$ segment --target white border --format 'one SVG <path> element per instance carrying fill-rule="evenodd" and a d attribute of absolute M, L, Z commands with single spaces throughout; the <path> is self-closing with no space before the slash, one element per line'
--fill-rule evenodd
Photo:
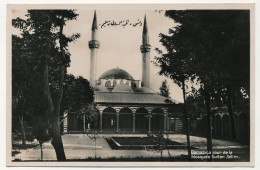
<path fill-rule="evenodd" d="M 6 25 L 1 23 L 1 33 L 2 33 L 0 45 L 1 49 L 0 66 L 1 78 L 5 79 L 6 74 L 6 67 L 5 63 L 6 63 L 5 59 L 6 53 L 6 42 L 5 36 L 6 34 L 5 29 Z M 5 86 L 5 81 L 1 81 L 0 87 L 1 89 L 0 108 L 3 108 L 3 111 L 1 112 L 0 119 L 1 120 L 0 127 L 2 136 L 5 136 L 6 132 L 6 126 L 5 122 L 6 118 L 5 111 L 6 90 L 4 86 Z M 6 4 L 26 4 L 30 3 L 37 4 L 41 4 L 44 2 L 40 1 L 31 1 L 33 0 L 22 1 L 12 0 L 14 1 L 9 0 L 11 1 L 6 1 L 2 2 L 1 0 L 1 11 L 0 15 L 2 19 L 2 23 L 6 20 Z M 5 140 L 1 140 L 0 147 L 1 145 L 1 155 L 0 159 L 1 163 L 1 169 L 5 168 L 5 158 L 6 154 L 4 153 L 6 146 Z M 70 3 L 77 4 L 86 3 L 86 1 L 82 1 L 76 0 L 72 1 L 67 0 L 63 1 L 62 0 L 63 5 L 65 3 Z M 152 3 L 158 4 L 158 1 L 139 1 L 133 0 L 135 1 L 131 1 L 131 4 L 135 3 L 135 4 L 147 2 Z M 54 4 L 61 3 L 61 2 L 61 1 L 53 0 L 45 0 L 44 3 L 50 3 Z M 259 70 L 260 69 L 256 66 L 259 66 L 259 62 L 257 58 L 257 55 L 255 55 L 256 65 L 255 73 L 257 74 Z M 95 1 L 89 2 L 88 0 L 88 3 L 93 4 L 108 3 L 105 1 L 101 1 L 99 0 L 94 2 Z M 259 123 L 256 122 L 256 127 L 255 128 L 256 134 L 260 134 L 259 133 Z M 259 151 L 257 146 L 255 146 L 255 150 L 256 156 L 255 155 L 256 159 L 259 152 L 257 151 Z M 255 2 L 253 1 L 241 1 L 237 0 L 239 1 L 228 1 L 231 2 L 244 2 L 242 3 L 251 2 Z M 110 5 L 112 3 L 121 3 L 124 1 L 109 1 Z M 258 109 L 256 110 L 255 111 L 255 115 L 256 119 L 254 120 L 258 120 L 259 116 L 257 114 Z M 194 1 L 189 0 L 191 1 L 183 1 L 180 3 L 194 3 Z M 157 165 L 161 166 L 161 162 L 160 164 L 154 162 L 151 166 L 155 166 Z M 169 3 L 169 1 L 165 1 L 160 1 L 160 4 L 167 3 Z M 258 87 L 259 81 L 255 80 L 256 86 L 257 87 Z M 213 1 L 209 1 L 201 0 L 200 3 L 205 2 L 211 2 Z M 110 165 L 115 166 L 115 162 L 111 162 Z M 259 49 L 256 49 L 256 54 L 259 54 Z M 257 102 L 258 100 L 258 96 L 256 95 L 255 98 Z M 258 94 L 259 94 L 257 89 L 255 89 L 256 94 Z M 25 167 L 22 169 L 30 169 L 32 168 Z M 256 140 L 259 141 L 259 137 L 256 136 Z M 225 1 L 218 1 L 218 3 L 221 2 L 227 2 Z M 257 164 L 257 159 L 256 161 L 256 167 L 254 168 L 258 167 Z M 257 17 L 257 12 L 255 15 L 256 19 Z M 68 166 L 71 166 L 71 163 L 69 163 Z M 176 1 L 170 1 L 171 2 L 175 2 L 176 4 Z M 255 30 L 257 30 L 257 24 Z M 65 162 L 64 164 L 65 166 L 67 162 Z M 100 161 L 99 164 L 103 164 Z M 51 162 L 47 164 L 51 165 Z M 215 164 L 211 163 L 211 166 Z M 194 167 L 194 165 L 196 164 L 192 163 Z M 185 162 L 186 166 L 188 165 Z M 192 169 L 196 169 L 198 168 L 194 168 Z M 253 100 L 252 96 L 251 99 Z M 258 40 L 257 37 L 256 40 Z M 136 162 L 135 165 L 137 165 Z M 3 164 L 3 168 L 2 167 Z"/>

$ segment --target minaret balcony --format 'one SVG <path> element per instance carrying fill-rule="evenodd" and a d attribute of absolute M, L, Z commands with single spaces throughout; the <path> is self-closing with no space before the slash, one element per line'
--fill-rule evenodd
<path fill-rule="evenodd" d="M 90 49 L 95 48 L 99 48 L 100 44 L 99 41 L 95 40 L 91 40 L 90 42 L 89 40 L 89 47 Z"/>
<path fill-rule="evenodd" d="M 141 44 L 140 49 L 142 53 L 149 52 L 150 52 L 151 48 L 152 47 L 148 44 L 144 45 L 142 45 Z"/>

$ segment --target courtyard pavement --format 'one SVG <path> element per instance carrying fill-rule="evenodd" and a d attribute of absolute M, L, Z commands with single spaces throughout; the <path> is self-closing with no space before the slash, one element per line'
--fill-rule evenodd
<path fill-rule="evenodd" d="M 96 143 L 93 135 L 79 134 L 66 134 L 62 136 L 65 153 L 67 159 L 77 159 L 100 158 L 104 159 L 109 158 L 123 158 L 146 157 L 160 157 L 160 153 L 155 151 L 143 150 L 112 150 L 107 142 L 105 138 L 114 136 L 127 137 L 133 136 L 136 137 L 146 137 L 146 134 L 104 134 L 96 136 Z M 19 153 L 12 157 L 12 160 L 18 160 L 25 161 L 32 160 L 36 161 L 41 159 L 41 154 L 39 145 L 38 147 L 27 149 L 16 149 Z M 213 149 L 244 148 L 249 147 L 240 144 L 240 143 L 222 140 L 217 140 L 213 139 Z M 43 160 L 56 160 L 56 155 L 50 141 L 43 144 Z M 201 137 L 191 136 L 190 139 L 192 147 L 196 147 L 198 149 L 206 149 L 206 138 Z M 187 155 L 187 149 L 172 149 L 163 151 L 163 157 L 168 157 L 170 152 L 171 157 L 177 157 L 183 155 Z M 169 137 L 172 140 L 181 143 L 186 144 L 186 136 L 183 134 L 170 134 Z"/>

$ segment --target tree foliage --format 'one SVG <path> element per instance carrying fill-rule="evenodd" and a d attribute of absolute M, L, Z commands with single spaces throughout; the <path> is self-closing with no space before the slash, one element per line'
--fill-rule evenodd
<path fill-rule="evenodd" d="M 174 76 L 177 71 L 181 71 L 189 73 L 191 75 L 195 75 L 205 82 L 206 76 L 211 77 L 206 80 L 213 85 L 217 79 L 219 83 L 224 84 L 234 83 L 234 85 L 240 82 L 240 86 L 248 90 L 249 76 L 249 35 L 249 11 L 245 10 L 236 10 L 238 11 L 230 10 L 223 11 L 213 10 L 206 10 L 202 11 L 192 10 L 186 10 L 184 11 L 166 11 L 165 15 L 174 20 L 178 25 L 169 30 L 170 35 L 160 34 L 162 44 L 166 47 L 167 52 L 162 55 L 164 57 L 157 58 L 158 64 L 162 68 L 161 73 L 169 74 L 171 70 L 173 72 L 170 76 Z M 158 49 L 161 54 L 163 52 Z"/>
<path fill-rule="evenodd" d="M 160 93 L 161 95 L 168 98 L 170 97 L 169 86 L 167 82 L 167 80 L 164 80 L 162 83 L 160 89 L 159 87 Z"/>
<path fill-rule="evenodd" d="M 75 114 L 78 116 L 86 116 L 90 121 L 95 123 L 98 122 L 98 117 L 94 103 L 94 92 L 91 86 L 90 85 L 89 81 L 80 76 L 76 77 L 68 73 L 65 77 L 64 88 L 64 92 L 61 104 L 61 112 L 64 113 L 65 111 L 69 111 L 69 114 Z"/>
<path fill-rule="evenodd" d="M 60 127 L 61 102 L 63 94 L 63 86 L 66 69 L 69 65 L 70 61 L 70 54 L 67 47 L 68 47 L 69 43 L 74 41 L 81 35 L 77 34 L 67 36 L 63 33 L 63 29 L 67 22 L 71 20 L 75 20 L 78 15 L 74 10 L 28 10 L 27 19 L 25 20 L 19 18 L 12 20 L 12 25 L 22 31 L 21 38 L 13 35 L 13 84 L 14 92 L 20 91 L 17 99 L 21 98 L 21 92 L 26 93 L 25 100 L 27 105 L 24 105 L 27 112 L 33 120 L 28 122 L 34 122 L 32 126 L 35 133 L 36 137 L 40 142 L 45 140 L 45 138 L 50 136 L 52 139 L 52 143 L 55 149 L 58 160 L 64 160 L 66 159 L 61 138 Z M 49 82 L 52 88 L 50 92 Z"/>
<path fill-rule="evenodd" d="M 156 57 L 157 65 L 161 68 L 160 73 L 173 79 L 176 83 L 180 85 L 182 79 L 194 81 L 196 79 L 200 85 L 200 95 L 204 97 L 204 101 L 207 112 L 208 146 L 208 151 L 212 150 L 212 143 L 211 126 L 212 118 L 211 108 L 217 103 L 212 100 L 217 99 L 220 103 L 228 105 L 233 132 L 235 133 L 234 123 L 232 118 L 233 112 L 233 104 L 236 95 L 241 94 L 241 90 L 247 96 L 249 96 L 250 52 L 249 10 L 187 10 L 173 11 L 165 11 L 165 15 L 175 21 L 177 25 L 173 28 L 169 28 L 169 35 L 160 34 L 162 45 L 166 48 L 166 52 L 156 48 L 160 56 Z"/>

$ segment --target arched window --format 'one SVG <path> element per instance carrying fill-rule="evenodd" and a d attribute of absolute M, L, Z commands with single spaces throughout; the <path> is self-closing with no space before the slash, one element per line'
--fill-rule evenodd
<path fill-rule="evenodd" d="M 105 84 L 105 87 L 110 87 L 111 85 L 111 83 L 109 79 Z"/>
<path fill-rule="evenodd" d="M 113 86 L 116 86 L 117 82 L 116 80 L 113 80 Z"/>
<path fill-rule="evenodd" d="M 153 131 L 163 130 L 164 128 L 164 119 L 163 110 L 160 108 L 156 108 L 152 110 L 151 125 L 152 132 Z"/>
<path fill-rule="evenodd" d="M 103 115 L 102 120 L 102 128 L 105 129 L 115 130 L 117 127 L 117 121 L 116 110 L 110 107 L 109 107 L 105 109 L 104 108 L 102 115 Z"/>
<path fill-rule="evenodd" d="M 136 86 L 135 82 L 131 82 L 131 86 L 134 88 L 136 88 Z"/>
<path fill-rule="evenodd" d="M 132 131 L 133 127 L 133 117 L 131 109 L 127 108 L 122 108 L 120 111 L 119 118 L 120 122 L 119 120 L 119 125 L 120 129 L 130 130 L 131 129 Z"/>
<path fill-rule="evenodd" d="M 144 108 L 140 108 L 136 110 L 136 114 L 135 116 L 136 120 L 135 118 L 136 122 L 135 125 L 136 131 L 143 132 L 147 132 L 149 127 L 148 111 Z"/>

